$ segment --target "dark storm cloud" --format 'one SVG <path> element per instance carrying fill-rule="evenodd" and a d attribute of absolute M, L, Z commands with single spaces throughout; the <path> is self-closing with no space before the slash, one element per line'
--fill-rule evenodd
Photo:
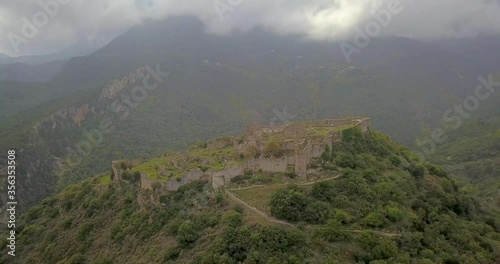
<path fill-rule="evenodd" d="M 209 31 L 222 34 L 235 29 L 249 29 L 257 25 L 261 25 L 281 33 L 303 33 L 312 38 L 319 39 L 339 39 L 347 37 L 357 28 L 363 27 L 364 23 L 372 19 L 372 13 L 385 8 L 391 0 L 282 0 L 274 1 L 252 0 L 66 0 L 18 0 L 16 1 L 3 1 L 0 5 L 0 51 L 9 54 L 15 53 L 12 43 L 14 39 L 18 45 L 18 54 L 49 53 L 80 42 L 93 42 L 97 45 L 102 45 L 131 26 L 147 19 L 161 19 L 171 15 L 187 14 L 196 15 L 205 22 Z M 403 11 L 393 18 L 388 27 L 383 30 L 382 35 L 396 35 L 424 39 L 466 37 L 473 37 L 478 34 L 500 34 L 500 0 L 400 0 Z M 18 39 L 14 36 L 23 37 L 22 29 L 25 18 L 32 22 L 37 13 L 46 12 L 42 6 L 50 2 L 58 4 L 57 12 L 48 15 L 48 22 L 31 38 Z"/>

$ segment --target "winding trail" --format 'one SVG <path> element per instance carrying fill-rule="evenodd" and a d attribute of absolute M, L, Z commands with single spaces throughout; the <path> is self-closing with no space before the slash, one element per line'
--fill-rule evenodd
<path fill-rule="evenodd" d="M 302 182 L 296 183 L 296 185 L 301 186 L 306 186 L 321 182 L 326 181 L 337 179 L 343 175 L 341 174 L 336 176 L 309 182 Z M 271 186 L 271 185 L 264 185 L 260 184 L 262 185 L 252 185 L 252 186 L 236 188 L 228 189 L 230 191 L 235 191 L 251 189 L 255 188 Z M 282 183 L 278 184 L 273 184 L 272 186 L 286 186 L 291 184 L 293 183 Z"/>
<path fill-rule="evenodd" d="M 285 225 L 292 227 L 296 226 L 292 224 L 284 221 L 282 221 L 270 216 L 247 203 L 240 199 L 235 195 L 228 190 L 224 191 L 228 196 L 230 198 L 234 201 L 244 206 L 248 209 L 256 213 L 262 217 L 267 221 L 273 223 Z"/>
<path fill-rule="evenodd" d="M 269 186 L 271 185 L 253 185 L 255 186 L 244 187 L 242 188 L 226 189 L 225 192 L 228 197 L 234 201 L 242 205 L 246 208 L 254 212 L 260 216 L 265 220 L 271 223 L 279 224 L 288 226 L 295 227 L 295 225 L 288 222 L 282 221 L 270 216 L 239 198 L 233 193 L 231 191 L 243 190 L 256 188 Z M 355 233 L 360 233 L 365 231 L 369 231 L 381 236 L 390 237 L 394 237 L 401 236 L 400 234 L 380 231 L 367 229 L 361 230 L 346 229 L 342 231 L 345 231 Z M 310 182 L 301 183 L 296 184 L 300 186 L 305 186 L 314 184 L 320 182 L 337 179 L 343 174 L 328 178 Z M 283 184 L 277 184 L 271 186 L 285 186 L 291 183 L 285 183 Z"/>

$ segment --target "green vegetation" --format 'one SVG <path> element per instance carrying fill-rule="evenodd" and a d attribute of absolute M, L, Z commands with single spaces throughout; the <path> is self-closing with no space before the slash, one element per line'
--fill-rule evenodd
<path fill-rule="evenodd" d="M 375 100 L 379 104 L 391 105 L 398 94 L 396 90 L 380 94 L 385 86 L 367 72 L 354 72 L 346 66 L 326 63 L 322 71 L 317 71 L 318 65 L 304 65 L 306 74 L 292 77 L 280 67 L 272 66 L 264 68 L 226 64 L 222 67 L 216 68 L 190 61 L 189 66 L 176 64 L 169 56 L 162 58 L 155 55 L 149 60 L 136 61 L 115 71 L 100 69 L 88 78 L 90 83 L 75 82 L 69 77 L 59 83 L 42 84 L 58 91 L 80 90 L 57 100 L 49 101 L 26 112 L 20 112 L 1 120 L 0 149 L 24 149 L 26 154 L 22 158 L 23 164 L 40 164 L 40 166 L 26 167 L 19 173 L 37 178 L 31 181 L 20 179 L 19 187 L 28 191 L 20 192 L 26 202 L 26 208 L 39 202 L 41 198 L 61 190 L 67 185 L 84 180 L 94 175 L 108 170 L 112 160 L 125 159 L 152 159 L 163 154 L 166 149 L 183 150 L 192 144 L 219 136 L 240 134 L 248 124 L 255 123 L 267 124 L 276 118 L 274 107 L 281 111 L 280 106 L 287 106 L 287 111 L 297 120 L 306 120 L 368 114 L 377 121 L 375 125 L 403 138 L 410 138 L 415 129 L 410 127 L 400 128 L 406 117 L 399 115 L 400 111 L 377 107 L 373 109 L 362 101 L 366 99 Z M 115 99 L 99 99 L 105 87 L 113 77 L 121 79 L 124 74 L 152 62 L 164 65 L 177 65 L 162 69 L 171 73 L 172 78 L 167 78 L 153 91 L 148 91 L 148 96 L 135 107 L 127 112 L 126 119 L 123 112 L 115 113 L 110 107 Z M 164 180 L 170 177 L 179 177 L 176 171 L 169 177 L 155 170 L 156 163 L 144 169 L 150 177 Z M 143 82 L 139 78 L 138 83 L 130 83 L 118 92 L 117 96 L 130 95 L 133 88 Z M 310 97 L 311 90 L 303 88 L 314 83 L 318 90 L 319 101 Z M 88 134 L 102 131 L 102 140 L 88 142 Z M 90 111 L 74 119 L 74 110 L 87 105 Z M 83 142 L 86 150 L 77 155 L 68 152 L 68 148 L 75 150 Z M 63 170 L 54 165 L 57 161 L 65 161 L 71 165 Z M 278 142 L 283 139 L 283 133 L 276 133 L 268 140 Z M 111 129 L 99 129 L 103 121 L 109 121 Z M 35 190 L 28 187 L 33 181 L 39 183 Z M 208 155 L 210 151 L 199 148 L 203 156 Z M 283 120 L 275 120 L 275 124 L 281 124 Z M 16 85 L 7 90 L 17 90 Z M 331 97 L 339 103 L 332 104 Z M 27 142 L 39 142 L 30 146 Z M 66 83 L 76 84 L 69 88 Z M 92 138 L 101 138 L 93 133 Z M 214 168 L 222 168 L 221 163 Z M 34 133 L 35 125 L 39 129 Z"/>
<path fill-rule="evenodd" d="M 314 184 L 311 190 L 292 185 L 274 192 L 269 201 L 270 210 L 276 218 L 300 224 L 307 224 L 315 226 L 316 236 L 330 243 L 349 242 L 358 244 L 365 252 L 353 252 L 354 258 L 365 263 L 373 261 L 387 261 L 387 263 L 405 263 L 410 259 L 432 263 L 492 263 L 499 257 L 500 243 L 498 230 L 492 225 L 491 215 L 478 213 L 477 203 L 468 195 L 459 191 L 454 182 L 437 166 L 420 162 L 413 154 L 388 140 L 386 136 L 375 133 L 362 134 L 358 129 L 349 129 L 343 132 L 344 140 L 342 144 L 334 145 L 331 155 L 323 155 L 322 163 L 333 163 L 344 168 L 343 176 L 335 180 L 325 181 Z M 362 230 L 367 231 L 359 235 L 351 230 Z M 379 237 L 384 233 L 396 235 L 388 237 Z"/>
<path fill-rule="evenodd" d="M 500 216 L 500 136 L 498 128 L 500 127 L 500 115 L 493 115 L 488 118 L 472 120 L 457 130 L 448 130 L 446 134 L 447 140 L 442 144 L 437 147 L 435 153 L 428 158 L 436 163 L 441 164 L 446 171 L 453 177 L 464 191 L 469 193 L 475 197 L 480 201 L 483 207 L 496 214 L 497 220 Z"/>
<path fill-rule="evenodd" d="M 177 192 L 158 193 L 142 190 L 134 181 L 136 173 L 123 163 L 130 180 L 122 182 L 110 181 L 109 175 L 100 175 L 82 183 L 69 186 L 63 191 L 29 210 L 19 221 L 18 258 L 19 263 L 443 263 L 495 263 L 500 256 L 500 236 L 491 215 L 483 211 L 472 197 L 460 191 L 452 180 L 437 166 L 422 162 L 408 150 L 392 142 L 384 135 L 370 132 L 362 133 L 355 127 L 344 131 L 344 141 L 324 150 L 325 154 L 317 161 L 319 166 L 330 168 L 342 167 L 342 177 L 305 186 L 295 185 L 272 185 L 234 191 L 237 196 L 263 212 L 293 223 L 296 227 L 272 223 L 244 207 L 236 205 L 221 192 L 213 190 L 208 182 L 198 181 L 182 186 Z M 245 182 L 266 176 L 258 173 L 241 175 L 235 182 Z M 197 149 L 190 152 L 217 156 L 231 153 L 230 149 L 208 154 L 207 150 Z M 267 175 L 269 179 L 287 175 Z M 159 162 L 169 155 L 150 162 Z M 1 261 L 6 262 L 5 255 Z"/>

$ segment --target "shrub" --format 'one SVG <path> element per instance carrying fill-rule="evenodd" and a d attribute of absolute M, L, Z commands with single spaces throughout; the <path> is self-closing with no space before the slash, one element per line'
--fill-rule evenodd
<path fill-rule="evenodd" d="M 167 249 L 163 259 L 164 261 L 165 262 L 177 259 L 181 251 L 179 247 L 171 247 Z"/>
<path fill-rule="evenodd" d="M 243 222 L 243 219 L 242 214 L 239 213 L 235 211 L 230 211 L 226 213 L 225 213 L 223 217 L 223 222 L 226 226 L 235 227 L 241 226 Z"/>
<path fill-rule="evenodd" d="M 200 236 L 197 231 L 195 226 L 192 222 L 188 221 L 188 222 L 181 223 L 177 229 L 177 240 L 180 245 L 184 247 L 190 246 L 192 244 L 197 241 Z"/>
<path fill-rule="evenodd" d="M 407 171 L 413 175 L 416 179 L 420 179 L 424 176 L 425 172 L 425 168 L 421 165 L 418 165 L 412 164 L 406 168 Z"/>
<path fill-rule="evenodd" d="M 254 158 L 257 158 L 259 154 L 259 151 L 256 146 L 252 145 L 251 145 L 245 150 L 244 157 L 248 159 Z"/>
<path fill-rule="evenodd" d="M 282 155 L 281 150 L 281 148 L 279 144 L 273 141 L 269 141 L 265 146 L 263 152 L 266 156 L 272 156 L 279 157 Z"/>
<path fill-rule="evenodd" d="M 241 183 L 246 182 L 246 181 L 251 179 L 254 176 L 252 175 L 244 174 L 246 175 L 239 175 L 231 179 L 231 182 L 234 183 Z"/>
<path fill-rule="evenodd" d="M 404 214 L 404 213 L 402 210 L 395 206 L 388 206 L 386 212 L 387 210 L 387 217 L 390 221 L 394 222 L 398 222 L 403 218 Z"/>
<path fill-rule="evenodd" d="M 352 218 L 348 213 L 343 210 L 337 209 L 339 210 L 335 210 L 334 216 L 334 220 L 342 224 L 346 224 L 351 222 Z"/>
<path fill-rule="evenodd" d="M 447 176 L 446 172 L 440 167 L 437 166 L 432 164 L 426 164 L 425 166 L 429 171 L 430 174 L 441 177 L 446 178 Z"/>
<path fill-rule="evenodd" d="M 289 221 L 299 221 L 303 219 L 304 212 L 306 207 L 308 203 L 307 198 L 302 189 L 295 186 L 290 186 L 290 187 L 282 189 L 278 191 L 272 195 L 270 203 L 271 209 L 271 213 L 275 216 L 281 219 Z"/>
<path fill-rule="evenodd" d="M 286 173 L 287 177 L 291 178 L 289 179 L 294 179 L 298 176 L 297 175 L 296 173 L 292 171 L 293 172 L 288 172 Z"/>
<path fill-rule="evenodd" d="M 386 219 L 384 215 L 381 213 L 376 211 L 368 214 L 364 219 L 365 224 L 374 227 L 382 227 L 384 224 L 385 226 Z"/>
<path fill-rule="evenodd" d="M 77 233 L 77 238 L 78 240 L 83 241 L 87 239 L 89 237 L 90 233 L 94 227 L 93 224 L 89 223 L 84 223 L 80 228 Z"/>
<path fill-rule="evenodd" d="M 330 207 L 327 203 L 319 201 L 316 201 L 311 203 L 307 206 L 305 210 L 304 217 L 303 217 L 306 222 L 313 224 L 322 224 L 326 222 L 330 215 Z"/>
<path fill-rule="evenodd" d="M 350 233 L 346 231 L 342 230 L 342 226 L 340 222 L 334 220 L 330 220 L 325 226 L 318 227 L 315 231 L 315 235 L 316 235 L 329 242 L 335 242 L 344 241 L 350 239 L 351 237 Z"/>
<path fill-rule="evenodd" d="M 395 155 L 390 158 L 391 163 L 395 166 L 398 166 L 402 163 L 398 156 Z"/>
<path fill-rule="evenodd" d="M 85 258 L 81 253 L 77 253 L 73 255 L 72 256 L 70 259 L 68 259 L 67 263 L 72 264 L 84 264 L 85 262 Z"/>
<path fill-rule="evenodd" d="M 140 181 L 140 179 L 141 175 L 139 171 L 133 172 L 130 171 L 130 169 L 127 169 L 122 172 L 122 177 L 123 179 L 132 183 L 136 183 Z"/>

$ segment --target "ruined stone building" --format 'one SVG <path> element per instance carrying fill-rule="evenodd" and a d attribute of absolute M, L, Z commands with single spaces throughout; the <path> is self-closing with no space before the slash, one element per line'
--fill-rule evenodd
<path fill-rule="evenodd" d="M 209 179 L 215 189 L 219 188 L 230 183 L 231 179 L 237 176 L 242 175 L 247 171 L 258 171 L 274 173 L 292 172 L 302 179 L 306 180 L 309 173 L 315 173 L 309 166 L 313 160 L 321 157 L 327 145 L 331 148 L 333 144 L 342 140 L 342 131 L 349 128 L 358 127 L 362 132 L 366 132 L 370 126 L 370 118 L 351 118 L 347 119 L 330 119 L 300 122 L 279 126 L 266 126 L 254 125 L 248 126 L 242 135 L 234 137 L 225 137 L 209 141 L 206 147 L 209 151 L 230 148 L 242 157 L 248 154 L 250 148 L 256 152 L 256 156 L 244 159 L 232 165 L 222 168 L 210 168 L 204 172 L 198 168 L 194 169 L 187 169 L 179 179 L 170 179 L 165 182 L 151 180 L 146 174 L 141 172 L 141 187 L 153 190 L 153 186 L 168 191 L 176 190 L 181 186 L 190 182 L 204 178 Z M 270 142 L 279 147 L 280 156 L 266 155 L 265 151 Z M 117 162 L 113 162 L 113 168 L 115 175 L 114 180 L 121 180 L 121 172 Z M 201 158 L 197 157 L 195 162 L 201 162 Z M 189 159 L 185 154 L 183 159 Z M 180 163 L 173 160 L 174 164 Z"/>

